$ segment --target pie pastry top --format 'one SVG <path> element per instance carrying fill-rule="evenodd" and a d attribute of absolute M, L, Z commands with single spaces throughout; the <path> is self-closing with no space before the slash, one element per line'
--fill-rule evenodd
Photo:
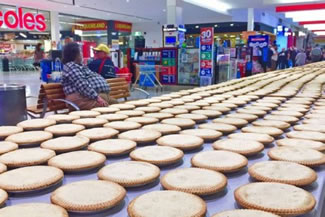
<path fill-rule="evenodd" d="M 84 130 L 78 133 L 78 135 L 84 136 L 90 139 L 90 141 L 94 141 L 106 139 L 109 139 L 115 136 L 119 133 L 117 130 L 109 128 L 94 128 L 90 129 Z"/>
<path fill-rule="evenodd" d="M 296 187 L 292 185 L 277 183 L 271 183 L 268 182 L 264 183 L 253 183 L 242 186 L 235 190 L 235 198 L 238 203 L 245 208 L 250 208 L 262 210 L 266 210 L 276 214 L 283 215 L 293 215 L 293 216 L 307 213 L 314 208 L 316 203 L 315 199 L 312 194 L 300 188 Z"/>
<path fill-rule="evenodd" d="M 181 128 L 175 125 L 165 124 L 150 124 L 152 125 L 147 125 L 142 128 L 144 129 L 157 131 L 161 133 L 163 134 L 161 135 L 171 134 L 173 134 L 177 133 L 181 131 Z"/>
<path fill-rule="evenodd" d="M 119 137 L 121 139 L 125 139 L 134 141 L 138 143 L 147 143 L 155 141 L 157 139 L 163 135 L 160 132 L 152 130 L 140 129 L 138 130 L 132 130 L 119 134 L 118 138 Z"/>
<path fill-rule="evenodd" d="M 150 114 L 145 114 L 144 117 L 132 117 L 125 120 L 128 121 L 136 122 L 142 125 L 152 124 L 160 122 L 159 121 L 159 119 L 152 117 L 146 116 Z M 153 112 L 152 114 L 154 114 Z"/>
<path fill-rule="evenodd" d="M 217 118 L 219 119 L 214 119 L 213 122 L 216 123 L 221 123 L 233 125 L 238 127 L 242 127 L 248 124 L 248 121 L 244 120 L 245 119 L 233 118 Z"/>
<path fill-rule="evenodd" d="M 169 124 L 178 126 L 184 129 L 185 128 L 189 128 L 194 127 L 195 123 L 194 121 L 190 119 L 178 118 L 172 118 L 168 119 L 165 119 L 160 122 L 164 124 Z"/>
<path fill-rule="evenodd" d="M 64 173 L 59 169 L 54 167 L 46 166 L 31 166 L 29 167 L 24 167 L 8 171 L 4 173 L 0 174 L 0 188 L 5 190 L 9 192 L 15 192 L 26 191 L 37 190 L 45 188 L 49 186 L 57 183 L 63 179 Z"/>
<path fill-rule="evenodd" d="M 197 136 L 200 137 L 206 141 L 211 141 L 211 140 L 215 141 L 216 140 L 223 135 L 221 134 L 223 133 L 214 130 L 208 129 L 187 129 L 189 130 L 184 130 L 180 132 L 180 134 L 189 135 Z"/>
<path fill-rule="evenodd" d="M 279 136 L 283 134 L 283 131 L 280 129 L 273 127 L 263 127 L 253 126 L 249 126 L 241 129 L 243 133 L 255 133 L 264 134 L 271 135 L 269 136 L 275 137 Z"/>
<path fill-rule="evenodd" d="M 17 124 L 17 126 L 23 128 L 25 130 L 41 130 L 45 128 L 56 124 L 56 121 L 51 119 L 29 119 L 31 120 L 26 120 L 21 122 Z"/>
<path fill-rule="evenodd" d="M 111 181 L 119 184 L 125 187 L 131 187 L 143 185 L 150 183 L 154 181 L 159 177 L 160 173 L 160 169 L 156 166 L 152 164 L 146 162 L 134 161 L 123 161 L 121 162 L 113 163 L 106 166 L 101 169 L 98 174 L 99 179 Z"/>
<path fill-rule="evenodd" d="M 45 128 L 45 131 L 48 132 L 49 132 L 57 136 L 73 135 L 85 129 L 86 128 L 82 125 L 76 124 L 58 124 L 60 125 L 56 125 Z M 80 119 L 79 119 L 77 120 L 82 120 Z"/>
<path fill-rule="evenodd" d="M 46 117 L 46 119 L 50 119 L 55 120 L 57 124 L 70 123 L 72 123 L 72 121 L 80 118 L 80 117 L 75 115 L 59 114 L 53 114 L 55 115 L 50 115 Z"/>
<path fill-rule="evenodd" d="M 232 125 L 220 123 L 205 123 L 207 124 L 202 124 L 197 127 L 200 129 L 209 129 L 218 131 L 224 133 L 230 133 L 238 129 L 236 128 L 238 127 L 236 127 Z"/>
<path fill-rule="evenodd" d="M 257 120 L 259 121 L 254 121 L 252 124 L 255 126 L 271 127 L 275 127 L 280 129 L 283 130 L 284 130 L 290 127 L 290 124 L 286 122 L 282 121 L 270 120 Z"/>
<path fill-rule="evenodd" d="M 206 169 L 198 168 L 183 168 L 179 169 L 173 170 L 165 174 L 161 179 L 161 183 L 164 188 L 168 190 L 176 190 L 195 194 L 202 195 L 206 195 L 213 194 L 224 189 L 227 184 L 227 178 L 222 174 L 216 171 Z"/>
<path fill-rule="evenodd" d="M 192 165 L 196 167 L 204 168 L 213 170 L 221 172 L 233 172 L 237 171 L 246 166 L 247 166 L 248 162 L 247 158 L 242 155 L 238 154 L 234 152 L 226 151 L 218 150 L 220 151 L 211 151 L 201 152 L 195 155 L 194 156 L 191 160 Z"/>
<path fill-rule="evenodd" d="M 256 154 L 260 152 L 264 149 L 264 145 L 261 143 L 257 141 L 244 139 L 227 139 L 223 140 L 220 140 L 213 143 L 213 148 L 219 150 L 231 151 L 234 152 L 245 155 L 252 155 Z"/>
<path fill-rule="evenodd" d="M 258 117 L 258 116 L 251 114 L 235 113 L 230 114 L 226 115 L 226 117 L 233 118 L 237 118 L 247 120 L 249 122 L 254 121 L 259 118 Z"/>
<path fill-rule="evenodd" d="M 178 191 L 153 191 L 142 195 L 132 200 L 128 206 L 128 213 L 130 217 L 154 217 L 152 216 L 159 217 L 204 217 L 207 210 L 206 203 L 199 197 L 192 194 L 187 193 Z"/>
<path fill-rule="evenodd" d="M 8 141 L 16 143 L 20 146 L 28 145 L 32 145 L 39 144 L 49 139 L 53 138 L 53 134 L 48 132 L 40 131 L 32 131 L 28 132 L 24 132 L 11 135 L 6 138 L 6 141 Z"/>
<path fill-rule="evenodd" d="M 65 152 L 77 150 L 87 146 L 90 140 L 86 137 L 80 136 L 74 136 L 72 137 L 60 137 L 43 142 L 41 145 L 42 148 L 53 150 L 57 152 Z"/>
<path fill-rule="evenodd" d="M 103 114 L 107 114 L 114 113 L 118 111 L 120 111 L 120 109 L 112 107 L 97 107 L 99 108 L 95 108 L 90 111 L 95 111 L 100 113 Z"/>
<path fill-rule="evenodd" d="M 3 163 L 9 167 L 20 167 L 37 165 L 46 163 L 49 159 L 55 156 L 55 152 L 53 150 L 37 148 L 32 148 L 28 149 L 20 149 L 10 152 L 7 153 L 0 156 L 0 162 Z"/>
<path fill-rule="evenodd" d="M 86 111 L 75 111 L 68 113 L 71 115 L 75 115 L 80 117 L 81 118 L 93 118 L 100 115 L 102 113 L 95 111 L 88 111 L 84 110 Z"/>
<path fill-rule="evenodd" d="M 184 154 L 182 151 L 176 148 L 165 146 L 148 146 L 146 147 L 140 148 L 135 150 L 130 153 L 130 158 L 134 160 L 148 162 L 159 166 L 171 164 L 179 161 L 183 158 Z"/>
<path fill-rule="evenodd" d="M 254 164 L 250 167 L 248 171 L 251 176 L 259 181 L 268 182 L 276 182 L 294 185 L 299 186 L 303 186 L 308 185 L 316 181 L 317 177 L 317 173 L 313 170 L 308 167 L 296 163 L 284 161 L 263 161 Z"/>
<path fill-rule="evenodd" d="M 190 135 L 185 135 L 173 134 L 175 135 L 170 135 L 164 136 L 158 139 L 157 141 L 158 145 L 165 146 L 169 146 L 181 149 L 182 150 L 189 150 L 201 147 L 203 145 L 204 141 L 202 138 L 196 136 Z"/>
<path fill-rule="evenodd" d="M 121 110 L 131 110 L 137 107 L 135 105 L 127 104 L 116 104 L 108 106 L 112 108 L 117 108 Z"/>
<path fill-rule="evenodd" d="M 24 216 L 25 217 L 45 217 L 43 216 L 50 217 L 69 217 L 67 211 L 60 207 L 55 205 L 43 203 L 27 203 L 25 204 L 21 204 L 12 206 L 8 206 L 1 209 L 0 210 L 0 216 L 5 217 L 20 217 Z"/>
<path fill-rule="evenodd" d="M 274 140 L 274 138 L 267 134 L 259 133 L 233 133 L 235 134 L 230 134 L 228 137 L 232 139 L 242 139 L 244 141 L 251 140 L 260 142 L 264 144 L 268 144 L 273 142 Z"/>
<path fill-rule="evenodd" d="M 216 214 L 211 217 L 280 217 L 280 216 L 267 212 L 262 211 L 258 210 L 240 209 L 236 209 L 238 210 L 232 210 L 219 213 Z"/>
<path fill-rule="evenodd" d="M 0 140 L 4 139 L 9 136 L 14 134 L 23 132 L 23 128 L 22 127 L 12 126 L 0 126 Z"/>
<path fill-rule="evenodd" d="M 287 146 L 298 147 L 309 148 L 314 149 L 320 151 L 325 151 L 325 144 L 321 142 L 311 140 L 299 139 L 292 139 L 284 138 L 286 139 L 281 139 L 276 141 L 277 145 L 280 146 Z"/>
<path fill-rule="evenodd" d="M 111 122 L 104 125 L 104 127 L 112 128 L 119 131 L 124 131 L 137 129 L 141 127 L 141 124 L 137 123 L 138 122 L 124 121 L 113 121 L 115 122 Z"/>
<path fill-rule="evenodd" d="M 76 124 L 82 125 L 88 128 L 95 127 L 101 127 L 108 122 L 107 120 L 99 118 L 83 118 L 75 120 L 71 123 Z"/>
<path fill-rule="evenodd" d="M 17 144 L 12 142 L 3 141 L 1 142 L 0 140 L 0 155 L 4 154 L 5 153 L 13 151 L 17 149 L 18 149 L 18 145 Z"/>
<path fill-rule="evenodd" d="M 173 114 L 167 113 L 148 113 L 150 114 L 146 114 L 142 116 L 145 117 L 153 118 L 161 120 L 169 118 L 173 118 L 174 116 Z"/>
<path fill-rule="evenodd" d="M 325 121 L 323 125 L 315 124 L 306 124 L 296 125 L 294 126 L 294 130 L 301 131 L 311 131 L 325 133 Z"/>
<path fill-rule="evenodd" d="M 63 186 L 54 191 L 51 196 L 51 202 L 64 208 L 69 211 L 84 212 L 99 211 L 103 210 L 108 209 L 116 205 L 122 201 L 126 195 L 125 189 L 121 186 L 115 183 L 107 181 L 93 180 L 88 180 L 84 181 L 74 182 Z"/>
<path fill-rule="evenodd" d="M 290 138 L 303 139 L 312 140 L 316 141 L 325 142 L 325 133 L 316 132 L 308 131 L 292 131 L 288 133 L 287 132 L 286 136 Z"/>
<path fill-rule="evenodd" d="M 103 140 L 95 142 L 88 146 L 88 150 L 98 152 L 108 156 L 112 156 L 125 154 L 128 153 L 134 149 L 135 149 L 136 145 L 136 142 L 130 140 L 118 139 L 106 139 L 108 140 Z"/>
<path fill-rule="evenodd" d="M 105 119 L 106 120 L 110 122 L 111 121 L 122 121 L 128 118 L 128 116 L 123 114 L 105 114 L 97 116 L 97 118 Z"/>

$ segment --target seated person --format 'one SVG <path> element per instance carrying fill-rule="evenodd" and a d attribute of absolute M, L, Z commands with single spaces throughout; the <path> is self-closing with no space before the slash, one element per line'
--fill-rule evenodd
<path fill-rule="evenodd" d="M 108 47 L 106 45 L 102 44 L 100 44 L 100 45 L 93 49 L 95 56 L 95 60 L 94 60 L 88 65 L 89 69 L 95 72 L 96 72 L 106 79 L 115 78 L 116 78 L 115 69 L 114 65 L 112 61 L 109 56 L 108 57 L 110 51 Z"/>
<path fill-rule="evenodd" d="M 82 110 L 88 110 L 97 107 L 104 107 L 109 105 L 117 103 L 117 101 L 109 96 L 110 87 L 108 85 L 105 79 L 97 73 L 90 70 L 82 64 L 82 58 L 79 45 L 76 43 L 70 43 L 64 46 L 63 55 L 63 63 L 64 65 L 62 75 L 62 83 L 64 92 L 66 96 L 66 99 L 74 103 Z"/>

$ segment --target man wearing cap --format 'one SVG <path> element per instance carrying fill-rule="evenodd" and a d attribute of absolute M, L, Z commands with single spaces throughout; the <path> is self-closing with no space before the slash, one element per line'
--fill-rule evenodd
<path fill-rule="evenodd" d="M 92 61 L 88 66 L 90 70 L 96 72 L 106 79 L 113 78 L 115 78 L 116 77 L 114 64 L 113 63 L 109 56 L 109 51 L 110 53 L 109 47 L 104 44 L 100 44 L 95 48 L 93 49 L 95 56 L 95 60 Z"/>

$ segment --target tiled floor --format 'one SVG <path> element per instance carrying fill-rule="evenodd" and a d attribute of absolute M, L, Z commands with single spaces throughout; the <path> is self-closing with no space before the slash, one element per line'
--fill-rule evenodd
<path fill-rule="evenodd" d="M 29 96 L 33 96 L 37 97 L 41 83 L 40 79 L 38 78 L 40 77 L 39 72 L 28 72 L 24 71 L 26 72 L 0 72 L 0 83 L 13 84 L 17 83 L 18 84 L 22 84 L 26 85 L 26 95 Z M 186 86 L 164 86 L 164 91 L 162 92 L 156 92 L 156 90 L 152 88 L 146 90 L 150 93 L 151 96 L 155 96 L 168 93 L 179 90 L 192 88 L 194 87 Z M 136 99 L 140 99 L 145 97 L 146 96 L 142 93 L 138 91 L 133 91 L 135 92 L 131 92 L 131 96 L 128 100 Z M 35 105 L 37 101 L 37 99 L 33 98 L 31 98 L 27 100 L 27 105 Z"/>

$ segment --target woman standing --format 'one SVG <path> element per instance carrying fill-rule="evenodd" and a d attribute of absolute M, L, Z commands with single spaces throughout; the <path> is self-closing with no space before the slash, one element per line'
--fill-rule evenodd
<path fill-rule="evenodd" d="M 39 42 L 36 46 L 34 53 L 34 61 L 33 65 L 37 68 L 41 67 L 40 66 L 40 63 L 43 58 L 44 60 L 44 52 L 42 48 L 42 44 L 40 43 Z"/>

